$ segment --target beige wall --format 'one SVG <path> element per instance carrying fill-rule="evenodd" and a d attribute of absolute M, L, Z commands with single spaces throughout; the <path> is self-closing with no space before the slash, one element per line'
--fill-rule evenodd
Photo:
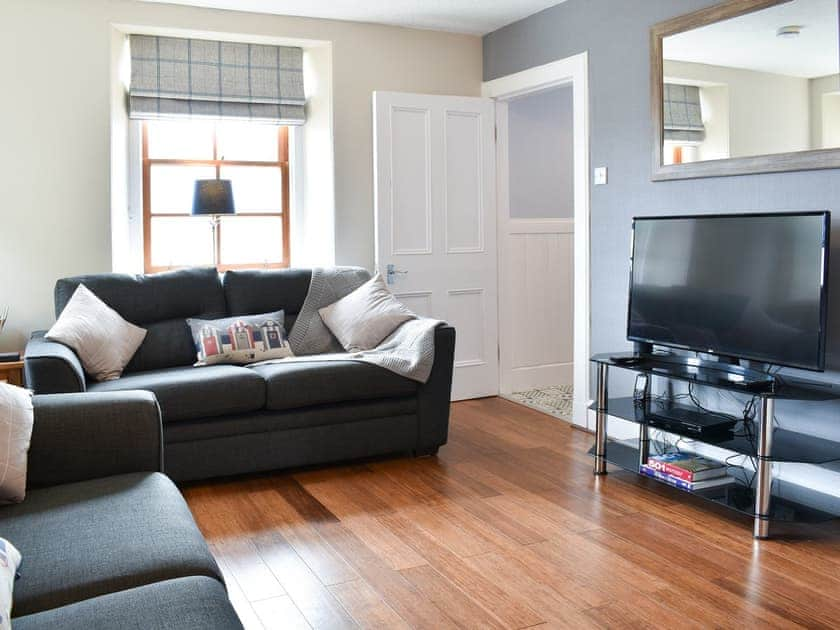
<path fill-rule="evenodd" d="M 840 147 L 840 123 L 836 122 L 838 110 L 836 93 L 840 87 L 840 76 L 835 74 L 809 80 L 810 96 L 810 115 L 811 145 L 815 149 Z M 824 128 L 824 119 L 828 124 Z"/>
<path fill-rule="evenodd" d="M 822 143 L 821 148 L 833 148 L 840 147 L 840 94 L 836 92 L 822 94 L 820 99 L 821 105 L 821 139 Z"/>
<path fill-rule="evenodd" d="M 724 159 L 730 157 L 730 87 L 725 86 L 704 86 L 700 88 L 701 107 L 705 130 L 705 140 L 699 145 L 698 160 Z"/>
<path fill-rule="evenodd" d="M 481 40 L 475 37 L 356 23 L 249 14 L 118 0 L 3 0 L 0 9 L 0 53 L 3 90 L 0 107 L 0 304 L 11 305 L 10 324 L 0 338 L 0 350 L 21 348 L 29 331 L 52 324 L 52 287 L 57 278 L 67 275 L 107 271 L 111 268 L 110 204 L 110 67 L 112 23 L 260 36 L 326 40 L 332 44 L 335 181 L 335 235 L 336 263 L 373 265 L 373 236 L 371 92 L 378 89 L 444 94 L 479 95 L 482 75 Z"/>
<path fill-rule="evenodd" d="M 666 60 L 664 66 L 665 76 L 676 80 L 693 82 L 698 85 L 728 86 L 729 99 L 729 146 L 730 158 L 810 149 L 809 104 L 809 85 L 806 79 L 733 68 Z"/>

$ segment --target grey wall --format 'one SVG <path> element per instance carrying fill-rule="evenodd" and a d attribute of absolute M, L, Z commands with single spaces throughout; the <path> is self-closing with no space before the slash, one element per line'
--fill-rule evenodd
<path fill-rule="evenodd" d="M 573 95 L 571 86 L 563 86 L 526 95 L 509 101 L 508 112 L 510 203 L 510 216 L 516 218 L 572 218 L 574 209 L 573 178 Z"/>
<path fill-rule="evenodd" d="M 717 3 L 713 0 L 569 0 L 484 36 L 484 77 L 485 81 L 585 51 L 589 52 L 591 165 L 609 167 L 609 185 L 591 188 L 591 352 L 610 352 L 625 348 L 628 240 L 631 218 L 635 215 L 720 212 L 829 209 L 835 211 L 832 249 L 829 347 L 827 355 L 828 371 L 817 377 L 840 382 L 840 200 L 840 172 L 833 170 L 704 179 L 655 183 L 650 181 L 651 132 L 649 118 L 649 29 L 654 23 Z M 781 422 L 840 438 L 840 405 L 819 405 L 791 408 L 781 404 L 778 409 Z M 825 485 L 840 486 L 836 475 L 824 478 Z"/>

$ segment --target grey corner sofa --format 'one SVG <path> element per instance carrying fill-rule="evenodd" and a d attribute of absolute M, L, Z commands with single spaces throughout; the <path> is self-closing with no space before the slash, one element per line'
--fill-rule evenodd
<path fill-rule="evenodd" d="M 127 367 L 122 378 L 107 382 L 91 382 L 73 351 L 35 332 L 25 351 L 26 384 L 38 394 L 146 390 L 154 393 L 162 410 L 166 474 L 178 481 L 183 481 L 333 462 L 394 453 L 432 454 L 447 441 L 456 330 L 442 325 L 435 331 L 435 359 L 430 379 L 423 385 L 378 367 L 357 361 L 297 362 L 250 367 L 219 365 L 195 368 L 196 350 L 185 318 L 214 318 L 285 310 L 286 328 L 290 331 L 310 286 L 311 269 L 227 271 L 222 277 L 212 267 L 145 275 L 101 274 L 62 279 L 55 286 L 55 308 L 57 317 L 81 282 L 128 321 L 148 329 L 147 337 Z"/>
<path fill-rule="evenodd" d="M 239 629 L 243 627 L 228 599 L 221 574 L 178 489 L 162 472 L 162 432 L 158 405 L 152 393 L 137 391 L 133 392 L 35 396 L 35 417 L 28 462 L 27 493 L 23 503 L 0 506 L 0 532 L 22 552 L 22 562 L 15 585 L 12 623 L 15 630 L 58 628 L 73 630 L 109 628 L 156 630 L 172 629 L 187 630 Z"/>

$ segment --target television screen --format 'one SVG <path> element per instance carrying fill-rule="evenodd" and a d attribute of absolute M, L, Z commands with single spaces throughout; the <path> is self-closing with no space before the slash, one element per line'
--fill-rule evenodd
<path fill-rule="evenodd" d="M 628 339 L 708 353 L 814 370 L 824 370 L 829 223 L 830 212 L 689 216 L 635 218 L 633 224 L 628 325 Z"/>

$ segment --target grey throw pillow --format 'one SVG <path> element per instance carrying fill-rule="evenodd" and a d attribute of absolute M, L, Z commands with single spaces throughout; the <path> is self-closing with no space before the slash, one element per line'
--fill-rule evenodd
<path fill-rule="evenodd" d="M 46 334 L 46 339 L 67 345 L 76 352 L 86 372 L 98 381 L 114 380 L 118 378 L 145 338 L 147 331 L 128 322 L 100 299 L 84 285 L 79 284 L 54 325 Z"/>
<path fill-rule="evenodd" d="M 290 344 L 296 356 L 341 352 L 343 348 L 324 323 L 318 311 L 344 297 L 370 279 L 370 273 L 365 269 L 354 267 L 336 267 L 332 268 L 313 268 L 311 282 L 306 297 L 289 335 Z"/>
<path fill-rule="evenodd" d="M 415 314 L 404 306 L 391 294 L 381 276 L 378 272 L 374 277 L 352 292 L 329 306 L 319 309 L 319 313 L 324 323 L 347 351 L 352 352 L 372 349 L 378 345 L 405 321 L 416 318 Z"/>

